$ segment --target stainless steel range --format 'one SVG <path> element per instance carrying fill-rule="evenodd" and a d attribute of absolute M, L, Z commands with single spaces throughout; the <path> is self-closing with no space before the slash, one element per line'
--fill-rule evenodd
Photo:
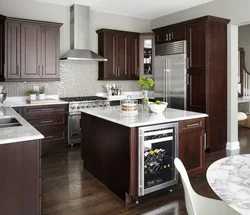
<path fill-rule="evenodd" d="M 86 96 L 82 97 L 66 97 L 60 98 L 61 100 L 68 101 L 69 103 L 68 127 L 67 143 L 72 146 L 76 143 L 80 143 L 81 141 L 81 109 L 99 107 L 109 106 L 110 102 L 105 100 L 107 99 L 106 98 L 95 96 Z"/>

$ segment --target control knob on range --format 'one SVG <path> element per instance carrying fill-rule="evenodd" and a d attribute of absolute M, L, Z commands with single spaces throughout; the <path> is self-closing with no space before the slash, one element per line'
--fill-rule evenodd
<path fill-rule="evenodd" d="M 75 106 L 71 106 L 71 109 L 74 110 L 75 108 Z"/>

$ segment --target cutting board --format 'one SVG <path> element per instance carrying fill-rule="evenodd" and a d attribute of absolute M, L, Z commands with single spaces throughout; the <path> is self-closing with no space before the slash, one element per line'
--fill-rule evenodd
<path fill-rule="evenodd" d="M 58 101 L 57 99 L 44 99 L 42 100 L 27 100 L 27 103 L 30 104 L 43 104 L 50 103 L 54 103 Z"/>

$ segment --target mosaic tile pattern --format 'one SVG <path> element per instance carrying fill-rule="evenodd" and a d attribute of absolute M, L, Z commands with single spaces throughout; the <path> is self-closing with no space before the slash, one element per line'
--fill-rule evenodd
<path fill-rule="evenodd" d="M 103 84 L 116 84 L 123 87 L 123 91 L 136 91 L 140 90 L 135 81 L 97 81 L 98 75 L 98 62 L 88 62 L 66 61 L 61 63 L 60 67 L 61 81 L 53 82 L 0 82 L 0 85 L 4 86 L 8 96 L 25 96 L 28 89 L 33 89 L 33 86 L 45 87 L 45 94 L 50 95 L 60 95 L 61 97 L 66 96 L 81 96 L 94 95 L 99 92 L 105 92 L 105 89 L 103 88 Z"/>

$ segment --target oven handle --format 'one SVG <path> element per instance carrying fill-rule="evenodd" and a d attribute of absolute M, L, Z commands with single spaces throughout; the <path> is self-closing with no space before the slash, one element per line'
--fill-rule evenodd
<path fill-rule="evenodd" d="M 82 114 L 79 112 L 69 112 L 69 116 L 80 115 Z"/>

